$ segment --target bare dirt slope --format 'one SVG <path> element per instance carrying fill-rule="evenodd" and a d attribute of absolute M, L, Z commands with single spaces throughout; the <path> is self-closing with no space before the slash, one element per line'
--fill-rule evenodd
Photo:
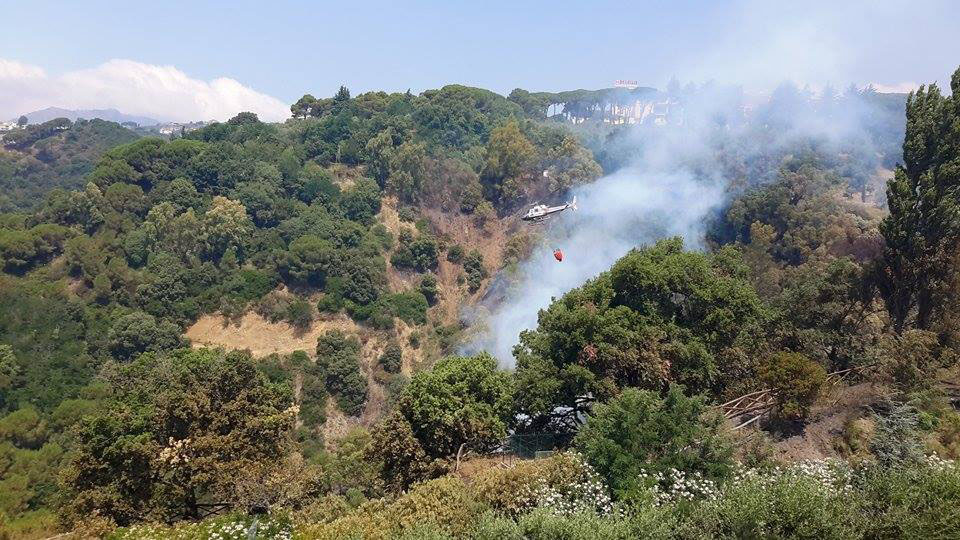
<path fill-rule="evenodd" d="M 254 357 L 265 356 L 273 353 L 286 354 L 301 350 L 313 355 L 319 335 L 329 330 L 336 329 L 353 334 L 358 333 L 359 325 L 344 315 L 316 321 L 306 331 L 301 331 L 284 322 L 272 323 L 253 312 L 247 312 L 236 325 L 218 314 L 205 315 L 186 330 L 185 336 L 190 339 L 194 346 L 217 347 L 232 350 L 249 350 Z"/>
<path fill-rule="evenodd" d="M 449 239 L 451 245 L 456 244 L 462 245 L 465 251 L 478 250 L 483 257 L 486 268 L 491 276 L 502 266 L 505 248 L 516 220 L 512 219 L 493 219 L 479 226 L 475 222 L 473 216 L 456 213 L 446 213 L 435 210 L 424 210 L 424 214 L 439 233 Z M 442 256 L 437 269 L 437 274 L 441 295 L 441 299 L 436 309 L 438 317 L 447 324 L 456 322 L 459 316 L 460 306 L 465 303 L 475 304 L 481 297 L 489 280 L 474 293 L 470 293 L 466 286 L 457 283 L 458 277 L 463 273 L 460 265 L 451 263 Z"/>
<path fill-rule="evenodd" d="M 450 245 L 459 244 L 467 251 L 478 250 L 483 256 L 485 264 L 491 276 L 502 266 L 505 246 L 518 220 L 512 218 L 492 219 L 483 224 L 478 224 L 474 216 L 428 208 L 419 208 L 421 215 L 429 220 L 432 231 L 435 235 L 446 239 Z M 442 253 L 435 272 L 438 280 L 439 302 L 430 310 L 433 317 L 444 324 L 454 324 L 458 319 L 460 306 L 465 303 L 473 303 L 483 295 L 484 287 L 473 293 L 469 292 L 466 286 L 457 282 L 463 271 L 461 265 L 448 262 Z M 397 210 L 398 203 L 395 197 L 389 196 L 384 198 L 378 220 L 396 237 L 404 228 L 413 229 L 415 225 L 400 221 Z M 418 273 L 398 270 L 388 265 L 388 282 L 391 290 L 397 292 L 417 286 L 421 277 Z"/>
<path fill-rule="evenodd" d="M 840 385 L 833 387 L 830 392 L 821 399 L 811 412 L 811 417 L 800 433 L 774 443 L 774 457 L 779 460 L 790 461 L 839 457 L 835 443 L 842 434 L 847 421 L 862 415 L 868 406 L 876 402 L 880 394 L 879 389 L 870 383 L 865 382 L 850 386 Z"/>

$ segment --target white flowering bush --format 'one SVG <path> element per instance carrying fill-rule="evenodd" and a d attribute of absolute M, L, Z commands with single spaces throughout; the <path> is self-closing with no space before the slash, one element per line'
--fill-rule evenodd
<path fill-rule="evenodd" d="M 688 474 L 673 467 L 664 472 L 641 472 L 640 477 L 641 485 L 648 485 L 651 492 L 652 503 L 656 506 L 661 506 L 667 504 L 673 504 L 683 501 L 692 501 L 701 499 L 710 500 L 715 500 L 719 494 L 717 483 L 704 477 L 699 471 Z"/>
<path fill-rule="evenodd" d="M 695 505 L 673 505 L 684 517 L 684 528 L 689 528 L 689 534 L 706 537 L 795 538 L 857 538 L 858 497 L 854 485 L 854 472 L 845 461 L 828 459 L 824 460 L 809 460 L 768 468 L 735 467 L 732 477 L 718 485 L 694 481 L 684 476 L 677 476 L 681 481 L 661 487 L 660 504 L 698 500 Z"/>
<path fill-rule="evenodd" d="M 197 523 L 183 523 L 172 526 L 156 524 L 142 524 L 116 530 L 109 536 L 109 540 L 247 540 L 253 532 L 258 540 L 292 540 L 293 528 L 286 518 L 274 516 L 256 518 L 247 516 L 227 515 Z"/>
<path fill-rule="evenodd" d="M 606 515 L 612 512 L 614 508 L 608 489 L 597 473 L 584 463 L 585 467 L 584 476 L 581 480 L 567 484 L 551 485 L 546 480 L 541 480 L 530 489 L 527 498 L 530 509 L 539 508 L 544 509 L 555 515 L 568 516 L 587 513 L 594 513 L 600 515 Z"/>
<path fill-rule="evenodd" d="M 828 495 L 839 495 L 849 493 L 852 489 L 851 481 L 853 471 L 847 462 L 833 459 L 823 460 L 804 460 L 786 465 L 763 469 L 740 467 L 736 469 L 733 477 L 729 484 L 729 488 L 733 489 L 745 485 L 756 487 L 764 485 L 769 486 L 777 483 L 808 482 Z"/>
<path fill-rule="evenodd" d="M 491 469 L 480 475 L 473 484 L 480 501 L 497 511 L 516 516 L 541 508 L 557 515 L 569 515 L 583 513 L 595 513 L 603 516 L 613 511 L 614 505 L 608 488 L 596 471 L 578 453 L 566 452 L 542 460 L 522 461 L 504 469 Z"/>
<path fill-rule="evenodd" d="M 707 478 L 697 471 L 690 473 L 673 468 L 663 471 L 640 472 L 639 484 L 649 489 L 649 500 L 656 506 L 696 501 L 716 501 L 730 491 L 741 489 L 766 489 L 777 484 L 808 483 L 811 487 L 822 490 L 825 495 L 835 495 L 848 494 L 853 488 L 852 483 L 853 471 L 847 463 L 840 460 L 829 459 L 825 460 L 806 460 L 783 466 L 762 469 L 739 466 L 735 468 L 733 476 L 722 484 Z"/>
<path fill-rule="evenodd" d="M 935 471 L 943 471 L 952 470 L 960 468 L 960 462 L 950 459 L 944 459 L 934 454 L 924 457 L 923 464 Z"/>

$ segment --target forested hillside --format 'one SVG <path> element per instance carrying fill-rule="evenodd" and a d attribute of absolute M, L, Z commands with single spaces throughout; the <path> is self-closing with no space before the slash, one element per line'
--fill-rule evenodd
<path fill-rule="evenodd" d="M 116 123 L 96 119 L 71 121 L 62 117 L 6 134 L 0 141 L 0 210 L 35 209 L 49 191 L 56 189 L 72 190 L 83 186 L 84 179 L 104 152 L 117 145 L 130 142 L 138 137 L 132 132 Z"/>
<path fill-rule="evenodd" d="M 885 114 L 858 132 L 809 130 L 799 119 L 843 124 L 862 100 L 885 101 L 871 92 L 817 101 L 783 86 L 766 108 L 749 116 L 709 116 L 707 152 L 672 157 L 699 182 L 725 181 L 726 202 L 705 224 L 704 250 L 690 250 L 679 237 L 641 245 L 540 312 L 537 327 L 521 333 L 513 370 L 488 354 L 458 355 L 465 333 L 460 310 L 478 303 L 494 274 L 507 283 L 540 239 L 515 216 L 529 201 L 556 200 L 643 155 L 655 138 L 684 137 L 700 99 L 717 100 L 713 87 L 674 97 L 690 111 L 684 124 L 659 128 L 545 116 L 546 106 L 617 99 L 620 92 L 500 95 L 480 89 L 452 85 L 418 94 L 377 92 L 300 98 L 283 124 L 265 123 L 249 112 L 171 139 L 136 139 L 117 125 L 96 121 L 31 128 L 4 137 L 11 158 L 55 164 L 96 155 L 94 166 L 70 174 L 12 168 L 0 191 L 11 203 L 0 216 L 0 533 L 31 539 L 71 530 L 77 538 L 247 538 L 251 528 L 276 538 L 650 538 L 745 537 L 848 538 L 951 537 L 960 532 L 960 415 L 957 410 L 956 258 L 960 240 L 956 193 L 960 172 L 960 69 L 948 97 L 929 86 L 906 99 L 905 129 Z M 744 394 L 765 399 L 740 410 L 729 405 Z M 257 335 L 229 338 L 237 329 L 258 328 Z M 885 167 L 896 168 L 882 196 Z M 303 347 L 276 344 L 280 333 Z"/>
<path fill-rule="evenodd" d="M 104 380 L 105 373 L 151 353 L 163 357 L 188 344 L 183 331 L 204 314 L 215 314 L 227 325 L 250 312 L 270 324 L 289 325 L 295 333 L 329 325 L 349 332 L 329 331 L 304 354 L 258 362 L 259 369 L 271 364 L 271 384 L 296 386 L 286 405 L 297 402 L 298 439 L 310 456 L 323 449 L 322 425 L 332 406 L 337 415 L 359 416 L 373 391 L 374 415 L 400 392 L 417 358 L 428 362 L 451 348 L 458 330 L 455 305 L 478 289 L 501 261 L 484 259 L 483 243 L 459 244 L 445 230 L 469 241 L 530 193 L 545 194 L 595 179 L 601 173 L 586 151 L 564 129 L 531 122 L 514 103 L 485 90 L 453 86 L 421 95 L 373 93 L 351 98 L 345 87 L 332 99 L 305 98 L 292 107 L 296 117 L 282 125 L 262 123 L 250 112 L 172 140 L 146 138 L 116 146 L 134 137 L 107 138 L 128 131 L 106 122 L 55 122 L 27 128 L 4 138 L 12 159 L 32 160 L 31 151 L 55 164 L 72 159 L 92 129 L 99 145 L 112 146 L 83 175 L 85 186 L 47 166 L 51 184 L 42 184 L 31 171 L 11 170 L 9 193 L 23 206 L 53 187 L 35 211 L 3 213 L 0 231 L 0 263 L 2 270 L 0 340 L 4 345 L 3 430 L 8 459 L 3 468 L 3 511 L 10 516 L 54 506 L 59 464 L 66 462 L 85 414 L 112 411 L 117 386 Z M 445 220 L 453 224 L 439 230 L 436 224 Z M 123 422 L 117 429 L 141 429 Z M 454 225 L 471 229 L 465 236 Z"/>

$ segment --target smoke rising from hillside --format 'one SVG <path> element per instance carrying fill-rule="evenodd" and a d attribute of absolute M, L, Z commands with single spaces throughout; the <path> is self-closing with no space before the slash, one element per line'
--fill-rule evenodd
<path fill-rule="evenodd" d="M 464 313 L 477 334 L 462 352 L 471 354 L 485 349 L 498 358 L 502 365 L 513 366 L 512 351 L 522 330 L 536 328 L 538 311 L 548 306 L 552 300 L 601 273 L 631 249 L 651 244 L 665 237 L 682 236 L 688 249 L 702 249 L 707 218 L 724 207 L 732 181 L 758 183 L 772 179 L 779 165 L 779 157 L 801 139 L 837 151 L 852 140 L 867 146 L 866 155 L 878 156 L 863 125 L 877 113 L 861 101 L 850 102 L 843 115 L 825 108 L 815 115 L 789 88 L 782 90 L 779 102 L 745 119 L 741 111 L 737 92 L 706 88 L 685 104 L 683 126 L 636 128 L 628 139 L 631 151 L 637 156 L 629 166 L 573 191 L 578 200 L 580 211 L 565 211 L 547 222 L 543 241 L 513 275 L 497 275 L 479 312 Z M 747 167 L 737 172 L 721 163 L 721 156 L 732 156 Z M 565 258 L 560 264 L 551 256 L 553 248 L 562 248 Z M 780 129 L 756 128 L 776 122 Z"/>
<path fill-rule="evenodd" d="M 655 173 L 636 167 L 616 173 L 575 191 L 580 211 L 566 211 L 547 228 L 545 242 L 537 247 L 530 258 L 519 267 L 515 283 L 506 292 L 507 300 L 494 308 L 486 322 L 486 330 L 469 348 L 470 352 L 485 350 L 496 356 L 502 364 L 512 365 L 512 348 L 517 343 L 519 332 L 536 326 L 538 310 L 549 305 L 552 298 L 559 296 L 605 270 L 632 248 L 653 242 L 667 236 L 682 235 L 690 248 L 699 246 L 702 235 L 703 218 L 723 201 L 722 183 L 705 184 L 684 173 Z M 564 251 L 564 260 L 559 264 L 551 254 L 555 246 Z"/>

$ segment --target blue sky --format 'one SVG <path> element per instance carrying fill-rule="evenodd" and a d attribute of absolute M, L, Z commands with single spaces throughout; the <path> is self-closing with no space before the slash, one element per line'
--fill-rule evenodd
<path fill-rule="evenodd" d="M 280 115 L 270 97 L 287 105 L 305 92 L 330 96 L 342 82 L 356 92 L 376 89 L 420 91 L 450 83 L 470 84 L 506 93 L 516 86 L 538 91 L 606 87 L 619 78 L 637 79 L 642 83 L 662 87 L 671 76 L 700 82 L 711 79 L 742 84 L 749 90 L 767 88 L 785 78 L 812 84 L 878 83 L 894 89 L 938 79 L 943 84 L 960 62 L 960 40 L 956 39 L 960 2 L 933 0 L 852 2 L 783 2 L 752 0 L 648 2 L 487 1 L 315 2 L 277 0 L 272 2 L 130 2 L 35 0 L 3 3 L 4 28 L 0 35 L 0 74 L 0 115 L 50 99 L 77 106 L 115 100 L 141 114 L 153 107 L 158 115 L 168 115 L 187 94 L 200 95 L 195 114 L 222 114 L 213 101 L 249 100 Z M 125 80 L 145 82 L 148 76 L 152 86 L 186 85 L 168 100 L 159 93 L 142 102 L 120 92 Z M 220 87 L 210 82 L 227 78 L 253 93 L 240 95 Z M 113 59 L 130 62 L 110 64 L 105 84 L 101 68 Z M 81 96 L 66 90 L 46 92 L 54 86 L 72 86 Z M 141 66 L 171 68 L 170 72 L 151 71 Z M 31 88 L 44 90 L 31 101 Z M 212 88 L 191 86 L 196 81 Z M 33 76 L 31 85 L 20 79 Z"/>

